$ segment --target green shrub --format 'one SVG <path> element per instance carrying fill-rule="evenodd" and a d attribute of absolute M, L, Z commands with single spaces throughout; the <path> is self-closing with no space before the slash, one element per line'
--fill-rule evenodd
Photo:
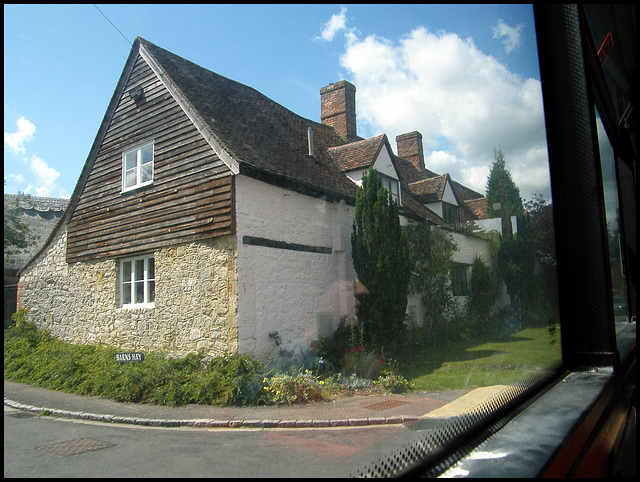
<path fill-rule="evenodd" d="M 4 374 L 6 380 L 83 395 L 101 396 L 118 402 L 151 403 L 172 406 L 191 404 L 204 404 L 222 406 L 243 406 L 260 404 L 299 403 L 322 399 L 329 391 L 327 387 L 335 384 L 327 370 L 313 372 L 307 369 L 290 375 L 271 369 L 250 355 L 233 355 L 218 357 L 206 363 L 203 353 L 191 354 L 181 358 L 167 358 L 159 353 L 144 353 L 144 362 L 119 363 L 115 361 L 116 348 L 99 345 L 77 345 L 66 343 L 51 336 L 47 331 L 39 329 L 34 324 L 23 321 L 4 331 Z"/>
<path fill-rule="evenodd" d="M 324 361 L 326 370 L 337 369 L 341 367 L 342 360 L 345 354 L 349 351 L 353 330 L 352 325 L 341 320 L 337 328 L 328 337 L 320 337 L 317 353 Z"/>
<path fill-rule="evenodd" d="M 181 358 L 166 358 L 160 353 L 145 353 L 143 363 L 115 363 L 116 348 L 99 345 L 77 345 L 66 343 L 53 337 L 45 330 L 38 329 L 35 324 L 23 320 L 4 331 L 4 369 L 5 379 L 41 387 L 84 395 L 102 396 L 119 402 L 150 403 L 174 406 L 189 404 L 234 405 L 240 406 L 266 402 L 262 392 L 262 379 L 272 373 L 262 363 L 248 355 L 233 355 L 214 359 L 208 364 L 204 363 L 204 354 L 191 354 Z"/>
<path fill-rule="evenodd" d="M 306 370 L 296 375 L 277 375 L 270 378 L 263 378 L 263 395 L 266 401 L 273 403 L 285 403 L 290 404 L 322 400 L 325 396 L 325 381 L 320 379 L 309 370 Z"/>

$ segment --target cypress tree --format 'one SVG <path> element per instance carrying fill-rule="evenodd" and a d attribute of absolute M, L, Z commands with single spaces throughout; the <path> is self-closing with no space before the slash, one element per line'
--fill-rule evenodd
<path fill-rule="evenodd" d="M 510 172 L 506 166 L 504 155 L 501 149 L 494 149 L 494 161 L 491 168 L 486 188 L 487 212 L 489 218 L 502 218 L 502 224 L 503 238 L 508 240 L 512 238 L 511 229 L 511 216 L 520 216 L 523 211 L 523 205 L 519 189 L 513 180 Z"/>
<path fill-rule="evenodd" d="M 362 299 L 358 314 L 359 320 L 362 324 L 364 339 L 372 345 L 393 353 L 399 345 L 403 334 L 409 282 L 409 259 L 407 238 L 400 225 L 398 204 L 383 186 L 380 177 L 374 169 L 370 169 L 364 175 L 356 196 L 355 215 L 351 239 L 354 266 L 359 279 L 367 287 L 369 294 Z"/>

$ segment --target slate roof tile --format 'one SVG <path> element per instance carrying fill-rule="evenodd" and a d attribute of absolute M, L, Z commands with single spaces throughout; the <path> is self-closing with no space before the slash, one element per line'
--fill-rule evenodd
<path fill-rule="evenodd" d="M 355 197 L 356 187 L 336 166 L 335 162 L 328 153 L 328 148 L 345 143 L 332 127 L 323 125 L 297 115 L 254 89 L 210 71 L 142 39 L 138 39 L 145 48 L 197 113 L 206 127 L 223 148 L 243 167 L 279 176 L 342 197 Z M 315 157 L 309 156 L 307 127 L 312 127 Z"/>

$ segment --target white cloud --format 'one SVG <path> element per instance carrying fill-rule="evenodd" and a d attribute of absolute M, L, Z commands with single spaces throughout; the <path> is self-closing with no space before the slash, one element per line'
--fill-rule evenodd
<path fill-rule="evenodd" d="M 56 184 L 56 181 L 61 174 L 53 168 L 49 167 L 46 162 L 34 154 L 30 159 L 29 168 L 36 178 L 37 186 L 35 189 L 37 196 L 50 197 L 53 191 L 59 194 L 59 189 Z"/>
<path fill-rule="evenodd" d="M 481 193 L 485 193 L 486 181 L 493 158 L 493 150 L 500 145 L 516 182 L 522 181 L 521 192 L 524 198 L 533 189 L 544 194 L 549 193 L 548 180 L 541 175 L 547 165 L 546 142 L 540 81 L 523 78 L 512 73 L 494 58 L 477 49 L 472 39 L 462 39 L 456 34 L 444 32 L 433 33 L 419 26 L 396 42 L 374 35 L 361 39 L 352 31 L 347 33 L 344 53 L 341 57 L 341 65 L 357 88 L 358 133 L 365 137 L 386 133 L 394 148 L 396 135 L 416 130 L 422 133 L 427 168 L 438 173 L 448 172 L 454 179 Z"/>
<path fill-rule="evenodd" d="M 346 23 L 346 15 L 347 9 L 342 6 L 340 14 L 334 14 L 327 23 L 323 26 L 320 38 L 326 41 L 332 41 L 339 32 L 347 30 Z"/>
<path fill-rule="evenodd" d="M 36 129 L 35 125 L 23 117 L 21 117 L 17 122 L 17 132 L 11 133 L 4 132 L 4 144 L 17 156 L 24 156 L 26 151 L 24 145 L 26 143 L 32 140 Z"/>
<path fill-rule="evenodd" d="M 524 25 L 521 24 L 516 27 L 511 27 L 505 23 L 501 18 L 496 25 L 492 28 L 493 32 L 493 38 L 499 39 L 501 38 L 507 54 L 511 53 L 516 48 L 520 46 L 521 42 L 520 35 Z"/>
<path fill-rule="evenodd" d="M 60 174 L 56 169 L 49 166 L 46 161 L 34 154 L 29 159 L 25 145 L 33 139 L 36 129 L 33 123 L 21 116 L 17 123 L 17 131 L 13 133 L 4 133 L 4 139 L 5 145 L 18 159 L 21 163 L 26 165 L 34 178 L 29 180 L 30 184 L 25 189 L 19 189 L 26 181 L 25 175 L 19 173 L 5 175 L 5 180 L 12 182 L 16 186 L 12 186 L 25 193 L 45 197 L 53 197 L 68 198 L 70 197 L 67 191 L 60 187 L 57 183 Z"/>
<path fill-rule="evenodd" d="M 22 184 L 26 181 L 25 180 L 24 176 L 20 174 L 9 174 L 4 176 L 5 181 L 12 181 L 16 183 L 17 184 Z"/>

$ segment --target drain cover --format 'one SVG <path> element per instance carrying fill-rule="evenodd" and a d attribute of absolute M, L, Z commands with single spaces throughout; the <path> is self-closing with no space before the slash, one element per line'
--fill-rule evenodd
<path fill-rule="evenodd" d="M 381 411 L 386 410 L 404 405 L 411 402 L 407 402 L 398 400 L 390 400 L 388 401 L 382 402 L 365 407 L 365 408 L 370 409 Z"/>
<path fill-rule="evenodd" d="M 37 417 L 37 415 L 32 413 L 26 412 L 15 412 L 8 415 L 12 417 L 13 418 L 33 418 Z"/>
<path fill-rule="evenodd" d="M 93 451 L 113 446 L 114 444 L 87 438 L 81 438 L 72 440 L 38 447 L 35 449 L 44 452 L 50 455 L 61 457 L 79 454 L 89 451 Z"/>

